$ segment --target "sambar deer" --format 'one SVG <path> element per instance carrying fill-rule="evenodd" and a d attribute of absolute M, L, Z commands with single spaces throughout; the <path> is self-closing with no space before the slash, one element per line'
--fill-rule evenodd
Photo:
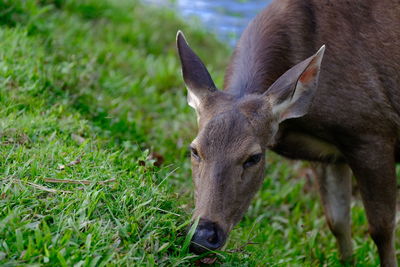
<path fill-rule="evenodd" d="M 222 248 L 232 227 L 240 221 L 264 178 L 265 151 L 269 149 L 289 158 L 316 162 L 319 166 L 318 185 L 328 224 L 335 237 L 343 260 L 351 259 L 352 249 L 350 218 L 351 182 L 352 173 L 356 177 L 369 223 L 370 234 L 378 249 L 382 266 L 397 266 L 394 242 L 396 199 L 396 181 L 395 164 L 400 157 L 400 1 L 393 0 L 275 0 L 250 23 L 240 38 L 227 69 L 223 90 L 218 90 L 204 64 L 188 45 L 182 33 L 178 32 L 177 45 L 182 67 L 183 77 L 188 90 L 188 102 L 197 112 L 199 131 L 191 146 L 192 170 L 195 188 L 195 205 L 194 218 L 200 219 L 192 240 L 191 250 L 197 253 Z"/>

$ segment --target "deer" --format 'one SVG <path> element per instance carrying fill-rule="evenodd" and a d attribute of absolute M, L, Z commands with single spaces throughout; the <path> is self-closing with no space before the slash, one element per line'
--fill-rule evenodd
<path fill-rule="evenodd" d="M 397 266 L 395 249 L 396 203 L 396 178 L 395 165 L 400 158 L 400 3 L 394 0 L 275 0 L 257 15 L 249 24 L 242 34 L 235 48 L 225 75 L 223 90 L 217 88 L 205 65 L 190 47 L 182 31 L 177 32 L 177 47 L 184 81 L 188 92 L 187 101 L 197 114 L 198 132 L 190 146 L 195 205 L 193 217 L 199 220 L 191 240 L 190 250 L 197 254 L 222 249 L 231 230 L 241 220 L 264 179 L 266 151 L 273 151 L 287 158 L 312 162 L 317 168 L 317 183 L 327 223 L 337 241 L 341 261 L 352 260 L 351 213 L 350 207 L 353 175 L 357 182 L 368 222 L 369 233 L 377 248 L 381 266 Z"/>

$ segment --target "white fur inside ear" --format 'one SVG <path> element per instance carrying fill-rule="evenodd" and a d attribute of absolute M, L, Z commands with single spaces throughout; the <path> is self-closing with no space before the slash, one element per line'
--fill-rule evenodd
<path fill-rule="evenodd" d="M 197 117 L 197 122 L 199 125 L 200 119 L 200 98 L 198 97 L 188 88 L 188 92 L 187 99 L 189 106 L 190 106 L 195 110 Z"/>
<path fill-rule="evenodd" d="M 199 97 L 196 96 L 190 89 L 191 88 L 188 88 L 188 92 L 187 99 L 189 106 L 190 106 L 196 110 L 197 111 L 199 109 L 200 105 L 200 101 Z"/>
<path fill-rule="evenodd" d="M 280 113 L 281 114 L 289 107 L 291 103 L 290 99 L 288 99 L 278 104 L 276 104 L 272 103 L 272 112 L 275 116 L 280 117 Z"/>
<path fill-rule="evenodd" d="M 278 122 L 280 122 L 288 118 L 288 117 L 293 118 L 300 117 L 304 115 L 303 113 L 292 113 L 292 108 L 291 110 L 292 105 L 295 105 L 302 95 L 307 94 L 308 87 L 304 85 L 301 81 L 298 81 L 294 92 L 293 96 L 278 104 L 273 104 L 272 107 L 272 111 L 275 116 L 278 117 Z"/>

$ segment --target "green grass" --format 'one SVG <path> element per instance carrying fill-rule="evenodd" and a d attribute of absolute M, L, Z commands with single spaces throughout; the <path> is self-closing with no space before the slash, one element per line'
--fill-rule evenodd
<path fill-rule="evenodd" d="M 223 72 L 230 51 L 213 37 L 193 25 L 189 26 L 171 12 L 142 6 L 137 1 L 113 0 L 1 0 L 0 8 L 0 266 L 40 265 L 49 266 L 111 266 L 138 265 L 142 266 L 194 264 L 198 258 L 188 252 L 188 240 L 185 235 L 190 223 L 190 213 L 193 208 L 189 161 L 187 157 L 187 146 L 196 133 L 194 112 L 188 107 L 174 44 L 176 30 L 183 29 L 192 45 L 206 61 L 218 85 L 222 84 Z M 304 192 L 306 180 L 300 178 L 290 162 L 270 154 L 265 182 L 242 222 L 233 231 L 225 252 L 220 253 L 218 263 L 227 266 L 262 266 L 266 265 L 315 266 L 340 266 L 335 243 L 324 221 L 318 198 L 314 191 Z M 358 200 L 353 207 L 353 224 L 357 265 L 374 266 L 378 263 L 376 249 L 367 234 L 366 219 Z M 46 178 L 93 181 L 90 185 L 76 184 L 62 184 L 46 182 Z M 163 163 L 160 168 L 153 166 L 157 158 L 153 155 L 162 155 Z M 98 182 L 115 179 L 105 185 Z M 258 243 L 245 246 L 247 242 Z"/>

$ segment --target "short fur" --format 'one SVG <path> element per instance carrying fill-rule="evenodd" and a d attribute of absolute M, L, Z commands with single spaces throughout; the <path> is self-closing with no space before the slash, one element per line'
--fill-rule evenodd
<path fill-rule="evenodd" d="M 224 91 L 217 91 L 204 65 L 189 47 L 182 34 L 178 34 L 178 46 L 184 78 L 199 118 L 199 132 L 192 144 L 192 167 L 196 193 L 196 206 L 194 217 L 201 217 L 201 222 L 194 236 L 195 252 L 203 253 L 202 245 L 216 250 L 222 246 L 230 230 L 240 220 L 263 179 L 264 157 L 260 162 L 250 163 L 257 153 L 270 149 L 286 157 L 316 162 L 319 170 L 318 183 L 328 223 L 337 240 L 343 261 L 349 259 L 352 253 L 350 226 L 350 176 L 352 171 L 358 182 L 368 218 L 370 233 L 378 248 L 382 266 L 397 266 L 394 244 L 396 201 L 396 185 L 395 162 L 400 159 L 400 3 L 396 0 L 276 0 L 255 18 L 244 32 L 234 52 L 225 77 Z M 326 53 L 321 65 L 322 52 L 315 53 L 322 44 L 326 44 Z"/>

